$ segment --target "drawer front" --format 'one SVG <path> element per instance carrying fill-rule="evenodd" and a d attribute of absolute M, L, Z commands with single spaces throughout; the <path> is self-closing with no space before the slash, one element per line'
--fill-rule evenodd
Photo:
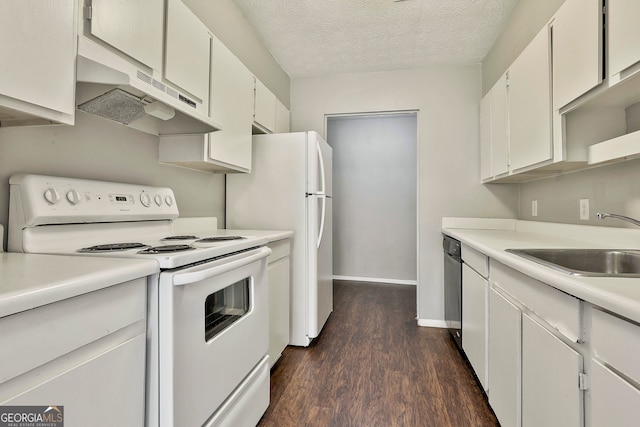
<path fill-rule="evenodd" d="M 638 362 L 638 354 L 640 354 L 640 326 L 597 309 L 592 309 L 592 346 L 595 357 L 610 366 L 631 378 L 635 381 L 640 383 L 640 365 Z"/>
<path fill-rule="evenodd" d="M 556 289 L 551 286 L 520 273 L 498 262 L 491 260 L 490 265 L 491 275 L 490 279 L 491 283 L 505 291 L 516 299 L 525 307 L 545 321 L 552 327 L 572 341 L 577 342 L 581 340 L 581 307 L 580 300 L 574 297 Z"/>
<path fill-rule="evenodd" d="M 462 243 L 461 250 L 461 256 L 465 264 L 469 265 L 469 266 L 484 278 L 489 278 L 489 260 L 487 256 L 476 250 Z"/>
<path fill-rule="evenodd" d="M 268 246 L 272 251 L 271 255 L 267 259 L 269 264 L 290 255 L 290 239 L 287 238 L 269 243 Z"/>
<path fill-rule="evenodd" d="M 139 279 L 119 285 L 114 286 L 16 314 L 0 319 L 0 334 L 2 341 L 0 348 L 0 383 L 19 375 L 134 323 L 146 318 L 146 279 Z"/>

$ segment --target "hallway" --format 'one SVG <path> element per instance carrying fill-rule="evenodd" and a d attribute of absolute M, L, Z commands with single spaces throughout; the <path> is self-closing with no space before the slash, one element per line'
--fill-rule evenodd
<path fill-rule="evenodd" d="M 465 361 L 444 329 L 418 327 L 415 318 L 416 289 L 412 286 L 336 281 L 334 283 L 334 310 L 320 337 L 308 348 L 287 347 L 271 375 L 271 404 L 258 426 L 284 427 L 289 426 L 403 426 L 437 427 L 456 426 L 498 426 L 497 422 Z"/>

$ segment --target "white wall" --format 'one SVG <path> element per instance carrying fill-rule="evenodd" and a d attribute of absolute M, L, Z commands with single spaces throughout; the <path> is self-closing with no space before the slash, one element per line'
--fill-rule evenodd
<path fill-rule="evenodd" d="M 49 175 L 171 187 L 174 191 L 181 216 L 217 216 L 222 224 L 224 219 L 224 176 L 207 174 L 158 163 L 158 138 L 101 118 L 78 112 L 75 126 L 10 127 L 0 128 L 0 206 L 0 221 L 6 228 L 8 220 L 9 178 L 13 173 L 33 173 Z"/>
<path fill-rule="evenodd" d="M 418 110 L 419 163 L 418 204 L 419 239 L 418 318 L 440 324 L 443 318 L 443 262 L 440 226 L 442 216 L 466 216 L 514 218 L 517 212 L 518 200 L 517 186 L 484 186 L 479 183 L 479 103 L 481 95 L 481 71 L 478 65 L 442 67 L 418 70 L 342 75 L 291 80 L 291 122 L 293 131 L 314 130 L 324 135 L 326 114 L 408 110 Z"/>
<path fill-rule="evenodd" d="M 223 44 L 229 48 L 279 99 L 285 106 L 289 107 L 290 85 L 289 76 L 283 71 L 262 42 L 252 26 L 232 0 L 184 0 L 185 4 L 201 19 Z"/>

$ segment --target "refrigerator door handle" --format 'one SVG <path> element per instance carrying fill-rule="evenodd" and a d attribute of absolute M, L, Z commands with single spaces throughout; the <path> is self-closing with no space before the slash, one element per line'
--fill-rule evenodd
<path fill-rule="evenodd" d="M 326 210 L 326 196 L 320 196 L 322 205 L 322 213 L 320 221 L 320 225 L 319 230 L 317 242 L 317 249 L 319 249 L 321 244 L 324 231 L 325 218 Z"/>
<path fill-rule="evenodd" d="M 325 194 L 325 173 L 324 162 L 320 145 L 319 141 L 316 142 L 316 143 L 319 165 L 321 182 L 320 193 Z"/>

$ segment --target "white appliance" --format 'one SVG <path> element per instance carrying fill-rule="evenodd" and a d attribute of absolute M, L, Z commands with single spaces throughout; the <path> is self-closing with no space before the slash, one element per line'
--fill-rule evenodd
<path fill-rule="evenodd" d="M 230 426 L 256 424 L 269 405 L 267 257 L 270 253 L 265 239 L 248 236 L 174 236 L 171 221 L 179 215 L 172 189 L 33 175 L 15 175 L 10 180 L 9 251 L 20 252 L 151 259 L 157 260 L 160 272 L 148 279 L 146 425 L 151 427 Z"/>
<path fill-rule="evenodd" d="M 291 257 L 292 263 L 291 315 L 290 345 L 308 346 L 320 333 L 333 309 L 332 248 L 332 149 L 315 131 L 283 134 L 258 135 L 253 137 L 253 167 L 251 175 L 227 175 L 226 218 L 228 228 L 272 229 L 293 230 Z"/>

